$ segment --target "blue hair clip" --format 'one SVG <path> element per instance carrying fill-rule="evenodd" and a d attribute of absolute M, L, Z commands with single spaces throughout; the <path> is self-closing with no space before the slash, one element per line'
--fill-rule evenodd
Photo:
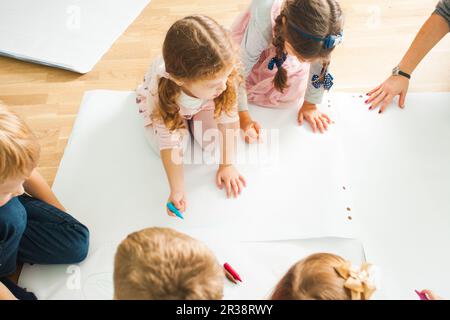
<path fill-rule="evenodd" d="M 273 70 L 275 65 L 276 65 L 278 69 L 281 68 L 281 67 L 285 61 L 286 61 L 287 57 L 286 53 L 283 52 L 282 57 L 281 59 L 276 56 L 271 59 L 268 65 L 268 69 L 271 70 Z"/>
<path fill-rule="evenodd" d="M 324 47 L 327 49 L 332 48 L 343 42 L 343 35 L 344 34 L 340 33 L 337 35 L 328 35 L 324 40 Z"/>
<path fill-rule="evenodd" d="M 301 34 L 305 38 L 313 40 L 317 42 L 323 42 L 324 47 L 325 49 L 329 49 L 334 47 L 343 42 L 343 32 L 341 32 L 337 35 L 329 35 L 323 38 L 324 37 L 318 37 L 307 33 L 302 30 L 297 26 L 291 23 L 289 23 L 289 27 L 290 26 L 297 32 Z"/>
<path fill-rule="evenodd" d="M 317 74 L 313 75 L 312 80 L 312 84 L 314 87 L 314 88 L 318 89 L 322 86 L 323 86 L 325 90 L 330 90 L 334 83 L 333 82 L 334 78 L 333 77 L 330 73 L 326 73 L 322 78 L 318 75 Z"/>

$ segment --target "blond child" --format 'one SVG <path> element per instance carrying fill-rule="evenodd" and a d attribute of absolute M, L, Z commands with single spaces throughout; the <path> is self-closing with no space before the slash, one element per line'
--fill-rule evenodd
<path fill-rule="evenodd" d="M 336 255 L 325 253 L 318 253 L 310 256 L 298 262 L 290 268 L 280 281 L 272 294 L 271 300 L 369 300 L 376 289 L 371 281 L 370 268 L 369 264 L 364 264 L 358 269 L 352 267 L 351 263 Z"/>
<path fill-rule="evenodd" d="M 169 29 L 164 40 L 162 57 L 156 59 L 145 76 L 143 84 L 138 87 L 136 100 L 144 120 L 145 135 L 153 148 L 161 157 L 168 179 L 170 190 L 168 201 L 173 203 L 176 208 L 182 212 L 186 211 L 187 203 L 184 183 L 183 158 L 187 143 L 191 136 L 205 149 L 220 144 L 220 160 L 216 176 L 216 183 L 219 188 L 225 187 L 228 198 L 233 193 L 236 198 L 245 186 L 245 181 L 234 165 L 235 139 L 239 129 L 238 104 L 243 103 L 239 100 L 245 90 L 241 84 L 241 77 L 238 71 L 239 59 L 228 32 L 213 19 L 199 14 L 176 21 Z M 218 133 L 214 142 L 212 138 L 214 131 Z M 168 209 L 167 214 L 175 215 Z"/>
<path fill-rule="evenodd" d="M 168 228 L 148 228 L 129 235 L 118 247 L 115 258 L 114 271 L 114 298 L 118 300 L 174 300 L 223 299 L 224 273 L 213 253 L 201 242 L 187 235 Z"/>
<path fill-rule="evenodd" d="M 36 170 L 40 153 L 39 144 L 35 136 L 23 121 L 0 103 L 0 281 L 4 285 L 0 286 L 1 296 L 8 297 L 8 291 L 18 299 L 37 299 L 34 295 L 17 286 L 7 277 L 15 273 L 17 263 L 44 264 L 64 264 L 77 263 L 85 259 L 88 251 L 89 241 L 89 232 L 87 228 L 67 213 L 43 178 Z"/>

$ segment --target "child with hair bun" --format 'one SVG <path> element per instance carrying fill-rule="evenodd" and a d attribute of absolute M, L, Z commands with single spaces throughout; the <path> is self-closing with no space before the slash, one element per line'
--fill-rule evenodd
<path fill-rule="evenodd" d="M 309 256 L 293 265 L 278 283 L 271 297 L 272 300 L 369 300 L 377 288 L 372 284 L 370 265 L 365 263 L 359 268 L 353 267 L 350 262 L 337 255 L 326 253 L 317 253 Z"/>

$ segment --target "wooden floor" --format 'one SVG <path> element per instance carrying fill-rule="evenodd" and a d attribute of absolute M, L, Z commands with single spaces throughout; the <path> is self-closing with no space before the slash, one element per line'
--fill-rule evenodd
<path fill-rule="evenodd" d="M 133 90 L 140 81 L 150 62 L 160 51 L 165 32 L 175 20 L 192 13 L 201 13 L 213 17 L 226 26 L 230 25 L 239 12 L 246 9 L 251 0 L 230 0 L 222 2 L 207 0 L 153 0 L 138 18 L 117 41 L 91 72 L 85 75 L 81 75 L 66 71 L 22 62 L 7 58 L 0 58 L 0 98 L 13 110 L 25 118 L 38 135 L 42 145 L 42 155 L 39 167 L 41 172 L 50 184 L 52 184 L 74 122 L 84 91 L 94 89 Z M 434 9 L 437 0 L 340 0 L 346 14 L 345 39 L 344 45 L 337 49 L 333 58 L 333 74 L 336 78 L 334 90 L 353 91 L 365 91 L 378 84 L 388 76 L 391 70 L 399 61 L 420 27 Z M 411 84 L 411 91 L 450 91 L 450 37 L 447 36 L 427 57 L 415 72 Z"/>

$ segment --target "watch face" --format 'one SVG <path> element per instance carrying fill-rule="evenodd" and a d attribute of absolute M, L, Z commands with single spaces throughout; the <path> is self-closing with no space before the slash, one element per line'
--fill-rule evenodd
<path fill-rule="evenodd" d="M 399 71 L 399 67 L 398 66 L 396 67 L 392 70 L 393 75 L 398 75 Z"/>

